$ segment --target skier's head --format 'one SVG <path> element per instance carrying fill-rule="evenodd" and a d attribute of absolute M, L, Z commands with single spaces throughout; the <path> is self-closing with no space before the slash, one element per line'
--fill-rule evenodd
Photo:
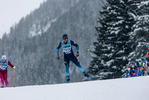
<path fill-rule="evenodd" d="M 6 58 L 6 55 L 3 55 L 2 58 L 2 62 L 5 62 Z"/>
<path fill-rule="evenodd" d="M 64 42 L 67 42 L 68 40 L 68 35 L 66 34 L 65 33 L 62 37 Z"/>
<path fill-rule="evenodd" d="M 6 59 L 6 55 L 4 55 L 3 54 L 2 59 Z"/>

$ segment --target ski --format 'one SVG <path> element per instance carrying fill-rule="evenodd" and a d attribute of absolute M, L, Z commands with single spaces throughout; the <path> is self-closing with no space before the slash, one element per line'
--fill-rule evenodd
<path fill-rule="evenodd" d="M 95 76 L 93 77 L 92 75 L 92 78 L 85 78 L 81 80 L 84 81 L 89 81 L 100 80 L 101 77 L 97 77 Z"/>

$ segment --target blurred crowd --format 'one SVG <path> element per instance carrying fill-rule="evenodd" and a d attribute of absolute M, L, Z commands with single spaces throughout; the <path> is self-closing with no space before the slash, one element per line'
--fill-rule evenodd
<path fill-rule="evenodd" d="M 140 57 L 142 58 L 137 59 L 134 61 L 129 62 L 126 74 L 126 77 L 132 77 L 145 76 L 149 75 L 149 51 L 145 57 Z"/>

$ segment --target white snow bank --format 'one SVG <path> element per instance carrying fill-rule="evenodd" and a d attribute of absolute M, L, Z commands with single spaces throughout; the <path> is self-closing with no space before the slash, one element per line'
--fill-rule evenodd
<path fill-rule="evenodd" d="M 93 81 L 77 83 L 64 84 L 52 85 L 36 86 L 32 86 L 9 88 L 0 88 L 0 99 L 3 100 L 149 100 L 149 77 L 147 76 L 143 77 L 138 77 L 134 78 L 120 79 L 97 81 Z"/>

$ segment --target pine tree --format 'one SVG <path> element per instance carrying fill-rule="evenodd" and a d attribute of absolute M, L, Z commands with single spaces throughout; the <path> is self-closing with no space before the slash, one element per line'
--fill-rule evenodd
<path fill-rule="evenodd" d="M 137 5 L 136 9 L 133 10 L 136 12 L 135 20 L 135 24 L 133 26 L 133 30 L 131 34 L 131 38 L 130 39 L 133 43 L 132 47 L 134 48 L 134 51 L 130 53 L 130 55 L 128 57 L 130 61 L 133 60 L 137 59 L 141 57 L 144 57 L 146 55 L 147 49 L 146 45 L 148 45 L 149 43 L 149 37 L 148 39 L 149 35 L 149 1 L 147 0 L 140 0 L 139 2 L 135 3 Z"/>
<path fill-rule="evenodd" d="M 138 4 L 138 8 L 137 9 L 139 10 L 136 11 L 138 14 L 136 18 L 136 24 L 134 25 L 134 29 L 135 29 L 139 30 L 137 29 L 142 30 L 148 32 L 149 32 L 149 1 L 147 0 L 145 0 L 143 1 Z"/>
<path fill-rule="evenodd" d="M 132 50 L 130 49 L 131 47 L 131 41 L 129 41 L 129 35 L 132 30 L 132 26 L 133 26 L 135 22 L 133 17 L 134 13 L 129 7 L 131 4 L 130 0 L 107 0 L 107 5 L 104 6 L 103 11 L 100 12 L 100 15 L 102 15 L 102 17 L 100 17 L 98 22 L 100 25 L 96 27 L 97 33 L 97 40 L 94 44 L 95 48 L 95 51 L 93 51 L 93 54 L 95 54 L 89 68 L 89 73 L 100 76 L 101 79 L 106 79 L 113 78 L 122 77 L 122 76 L 124 72 L 125 66 L 128 62 L 127 57 Z"/>

